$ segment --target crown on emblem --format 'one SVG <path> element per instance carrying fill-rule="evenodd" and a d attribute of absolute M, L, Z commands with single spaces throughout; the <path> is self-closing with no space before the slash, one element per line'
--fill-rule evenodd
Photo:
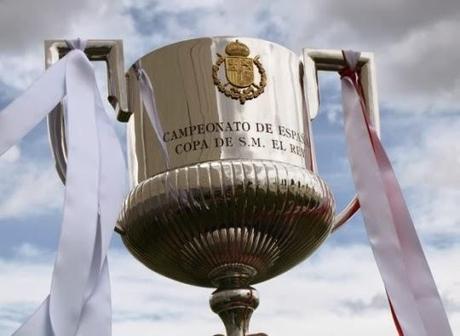
<path fill-rule="evenodd" d="M 235 42 L 231 42 L 226 46 L 225 51 L 229 56 L 240 56 L 247 57 L 250 53 L 249 47 L 242 43 L 240 43 L 237 39 Z"/>

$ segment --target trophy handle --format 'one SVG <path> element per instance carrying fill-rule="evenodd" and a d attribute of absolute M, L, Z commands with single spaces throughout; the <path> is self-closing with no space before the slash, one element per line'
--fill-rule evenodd
<path fill-rule="evenodd" d="M 317 73 L 319 71 L 333 71 L 338 72 L 345 68 L 346 64 L 341 50 L 329 50 L 311 49 L 305 48 L 303 51 L 304 73 L 304 92 L 307 110 L 309 118 L 308 125 L 317 116 L 320 102 Z M 363 88 L 365 100 L 370 119 L 374 126 L 380 137 L 380 119 L 377 96 L 374 58 L 372 53 L 365 52 L 360 54 L 358 65 L 359 74 Z M 332 231 L 334 231 L 347 221 L 360 207 L 357 195 L 356 194 L 343 210 L 335 216 Z M 316 157 L 313 143 L 313 139 L 310 146 L 313 170 L 316 172 Z M 310 135 L 312 136 L 311 130 Z"/>
<path fill-rule="evenodd" d="M 122 40 L 88 40 L 84 51 L 90 61 L 105 61 L 107 64 L 108 100 L 113 107 L 117 115 L 117 120 L 124 122 L 128 122 L 131 113 L 128 109 L 128 106 L 124 68 L 123 45 Z M 67 163 L 67 151 L 65 137 L 65 124 L 62 104 L 58 104 L 48 116 L 48 131 L 50 143 L 55 162 L 56 170 L 61 180 L 65 185 L 65 175 Z M 65 40 L 47 40 L 45 43 L 45 52 L 46 68 L 57 62 L 71 50 Z M 121 229 L 116 227 L 115 231 L 120 232 Z"/>

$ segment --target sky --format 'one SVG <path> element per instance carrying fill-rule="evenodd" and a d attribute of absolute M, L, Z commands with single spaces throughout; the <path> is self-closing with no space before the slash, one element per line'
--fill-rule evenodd
<path fill-rule="evenodd" d="M 460 81 L 460 46 L 457 35 L 460 30 L 460 3 L 456 0 L 400 0 L 372 1 L 352 0 L 294 1 L 148 0 L 87 0 L 73 1 L 51 0 L 0 0 L 0 110 L 17 97 L 44 71 L 43 40 L 58 38 L 115 38 L 124 40 L 126 68 L 145 53 L 164 45 L 193 37 L 227 35 L 256 37 L 280 43 L 300 54 L 303 47 L 316 48 L 350 49 L 375 52 L 381 117 L 382 139 L 393 164 L 447 311 L 454 333 L 460 331 L 460 213 L 457 208 L 460 197 Z M 251 331 L 277 336 L 290 334 L 327 336 L 368 335 L 385 336 L 395 334 L 383 286 L 368 243 L 362 219 L 359 213 L 347 225 L 331 236 L 313 256 L 292 270 L 274 279 L 258 285 L 261 303 L 252 318 Z M 43 122 L 0 159 L 0 336 L 10 335 L 35 309 L 48 293 L 62 214 L 63 188 L 54 169 L 48 146 L 46 127 Z M 151 272 L 129 255 L 115 235 L 109 254 L 113 299 L 113 335 L 211 335 L 224 332 L 222 324 L 207 304 L 211 290 L 184 285 Z M 329 74 L 320 76 L 322 106 L 313 126 L 321 175 L 335 192 L 338 208 L 342 207 L 355 193 L 344 148 L 343 122 L 338 76 Z M 102 67 L 97 65 L 100 82 L 104 81 Z M 124 133 L 123 125 L 117 125 L 121 138 Z"/>

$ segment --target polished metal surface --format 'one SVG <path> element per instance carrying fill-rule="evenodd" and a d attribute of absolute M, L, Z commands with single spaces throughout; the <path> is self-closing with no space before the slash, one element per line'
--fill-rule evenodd
<path fill-rule="evenodd" d="M 283 163 L 259 160 L 223 160 L 192 165 L 163 173 L 142 182 L 130 194 L 125 204 L 119 221 L 124 233 L 122 237 L 124 243 L 134 256 L 150 269 L 176 280 L 194 285 L 210 287 L 242 287 L 269 279 L 289 269 L 306 258 L 325 240 L 331 229 L 334 207 L 333 198 L 327 186 L 319 177 L 304 169 Z"/>
<path fill-rule="evenodd" d="M 309 150 L 308 120 L 302 95 L 299 56 L 282 46 L 258 39 L 238 37 L 220 37 L 218 38 L 203 38 L 181 42 L 158 49 L 144 56 L 137 62 L 148 75 L 153 87 L 159 117 L 163 131 L 161 136 L 166 144 L 170 160 L 170 168 L 183 167 L 201 162 L 235 159 L 271 160 L 309 169 L 311 165 Z M 161 148 L 142 103 L 135 69 L 131 68 L 128 72 L 128 95 L 133 116 L 129 123 L 129 136 L 132 179 L 135 185 L 166 170 L 166 163 L 162 156 Z M 213 80 L 213 68 L 219 60 L 218 53 L 224 57 L 226 46 L 237 40 L 248 46 L 251 58 L 258 58 L 266 74 L 266 84 L 263 94 L 242 104 L 239 100 L 233 99 L 220 92 Z M 221 65 L 218 76 L 222 81 L 226 81 L 225 69 Z M 254 83 L 260 83 L 260 72 L 254 69 Z"/>
<path fill-rule="evenodd" d="M 259 299 L 257 291 L 253 288 L 248 288 L 230 289 L 216 290 L 211 296 L 210 301 L 210 305 L 213 311 L 220 316 L 225 325 L 227 336 L 268 336 L 262 333 L 254 334 L 247 334 L 249 327 L 249 322 L 253 312 L 259 304 Z"/>

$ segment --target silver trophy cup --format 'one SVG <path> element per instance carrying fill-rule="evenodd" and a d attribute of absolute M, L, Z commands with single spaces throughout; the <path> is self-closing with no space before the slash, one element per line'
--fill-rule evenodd
<path fill-rule="evenodd" d="M 345 222 L 359 207 L 356 196 L 343 211 L 335 216 L 334 199 L 329 188 L 317 173 L 311 130 L 311 121 L 318 112 L 317 70 L 337 71 L 345 67 L 341 51 L 305 49 L 301 59 L 293 52 L 275 43 L 253 38 L 215 37 L 189 40 L 162 47 L 142 57 L 124 75 L 122 41 L 89 40 L 85 51 L 90 59 L 108 61 L 109 100 L 118 113 L 118 120 L 128 123 L 128 156 L 132 187 L 121 212 L 116 229 L 129 251 L 148 268 L 167 277 L 192 285 L 216 288 L 210 299 L 211 307 L 224 321 L 228 336 L 248 335 L 249 318 L 259 302 L 256 290 L 250 286 L 281 274 L 303 261 L 319 247 L 332 231 Z M 59 106 L 49 118 L 50 137 L 58 171 L 63 180 L 65 175 L 65 143 L 63 115 Z M 373 122 L 378 125 L 373 57 L 365 52 L 359 61 L 367 103 Z M 53 63 L 69 51 L 64 41 L 46 41 L 47 66 Z M 154 104 L 157 119 L 154 127 L 145 102 L 150 99 Z"/>

